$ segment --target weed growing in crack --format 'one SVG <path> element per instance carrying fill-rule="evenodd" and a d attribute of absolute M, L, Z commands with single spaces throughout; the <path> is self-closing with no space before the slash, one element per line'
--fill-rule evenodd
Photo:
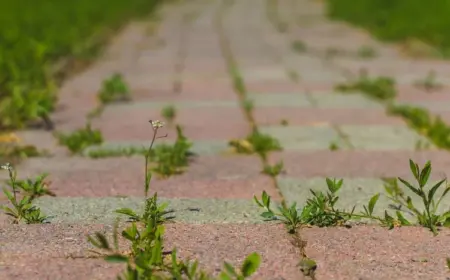
<path fill-rule="evenodd" d="M 397 93 L 395 87 L 395 81 L 388 77 L 384 77 L 370 78 L 366 73 L 362 72 L 358 80 L 356 81 L 344 84 L 339 84 L 335 86 L 335 90 L 345 93 L 360 92 L 371 98 L 381 101 L 391 100 L 394 99 Z"/>
<path fill-rule="evenodd" d="M 230 147 L 234 148 L 235 152 L 245 154 L 257 154 L 266 159 L 268 152 L 273 151 L 278 151 L 283 150 L 278 140 L 270 135 L 261 133 L 257 130 L 254 130 L 251 134 L 244 139 L 232 140 L 228 142 Z"/>
<path fill-rule="evenodd" d="M 265 165 L 262 172 L 263 173 L 272 177 L 275 177 L 279 175 L 284 172 L 284 165 L 283 161 L 281 161 L 273 165 L 265 164 Z"/>
<path fill-rule="evenodd" d="M 3 205 L 1 207 L 5 214 L 13 218 L 13 223 L 17 224 L 23 221 L 28 224 L 33 224 L 42 223 L 46 222 L 48 217 L 44 216 L 41 212 L 40 209 L 33 205 L 32 203 L 34 196 L 26 194 L 19 201 L 18 195 L 20 186 L 24 186 L 21 182 L 16 179 L 17 173 L 13 166 L 9 164 L 0 165 L 0 169 L 7 170 L 9 173 L 9 182 L 11 190 L 7 190 L 6 188 L 3 188 L 3 192 L 9 201 L 13 205 L 10 207 Z"/>
<path fill-rule="evenodd" d="M 388 107 L 388 113 L 395 115 L 400 116 L 405 119 L 409 126 L 416 130 L 420 134 L 425 136 L 435 145 L 440 148 L 446 149 L 450 149 L 450 128 L 439 116 L 433 117 L 430 114 L 427 110 L 422 108 L 405 105 L 392 105 Z"/>
<path fill-rule="evenodd" d="M 288 126 L 289 124 L 288 120 L 284 119 L 283 118 L 280 122 L 281 125 L 284 126 Z"/>
<path fill-rule="evenodd" d="M 295 83 L 299 83 L 300 79 L 300 77 L 299 73 L 295 70 L 291 69 L 287 69 L 286 72 L 288 77 L 291 81 Z"/>
<path fill-rule="evenodd" d="M 88 156 L 95 159 L 101 158 L 114 157 L 129 157 L 137 155 L 144 155 L 146 152 L 146 148 L 136 147 L 125 147 L 123 148 L 97 148 L 89 149 L 87 152 L 87 156 Z"/>
<path fill-rule="evenodd" d="M 109 78 L 103 81 L 102 88 L 98 94 L 98 97 L 101 103 L 102 104 L 106 104 L 123 101 L 127 101 L 131 99 L 128 85 L 125 82 L 122 75 L 118 73 L 115 73 Z"/>
<path fill-rule="evenodd" d="M 339 145 L 337 141 L 332 141 L 329 145 L 329 150 L 331 151 L 335 151 L 340 149 Z"/>
<path fill-rule="evenodd" d="M 415 186 L 411 183 L 401 178 L 397 178 L 405 187 L 421 198 L 424 208 L 422 212 L 414 205 L 410 196 L 405 196 L 404 192 L 400 189 L 396 183 L 392 182 L 385 184 L 385 189 L 391 201 L 398 205 L 398 209 L 397 213 L 402 213 L 399 211 L 404 211 L 415 218 L 418 224 L 428 228 L 436 235 L 437 233 L 437 226 L 443 226 L 450 227 L 450 210 L 440 214 L 438 213 L 438 209 L 441 202 L 450 190 L 450 187 L 447 183 L 446 179 L 441 180 L 435 184 L 427 191 L 425 189 L 429 179 L 432 169 L 431 163 L 428 161 L 423 168 L 420 168 L 417 163 L 410 160 L 410 169 L 416 181 L 416 185 Z M 413 224 L 405 218 L 404 218 L 402 214 L 397 214 L 404 225 L 408 225 Z M 436 201 L 436 192 L 442 188 L 444 189 L 440 197 Z M 406 210 L 401 210 L 403 206 Z"/>
<path fill-rule="evenodd" d="M 254 108 L 254 104 L 253 100 L 249 99 L 245 99 L 242 103 L 242 106 L 244 110 L 247 115 L 251 115 L 251 112 L 252 114 Z"/>
<path fill-rule="evenodd" d="M 377 56 L 377 52 L 376 51 L 373 47 L 369 46 L 362 46 L 358 49 L 357 53 L 358 57 L 362 58 L 367 59 L 373 58 Z"/>
<path fill-rule="evenodd" d="M 126 208 L 116 210 L 116 213 L 125 214 L 131 221 L 131 225 L 127 227 L 121 232 L 121 236 L 130 243 L 129 250 L 124 251 L 119 249 L 119 243 L 118 222 L 115 224 L 113 232 L 113 244 L 112 246 L 104 234 L 97 232 L 92 236 L 88 236 L 89 243 L 98 249 L 92 251 L 107 261 L 112 262 L 126 263 L 127 267 L 123 273 L 116 279 L 131 280 L 181 279 L 218 279 L 222 280 L 235 279 L 246 279 L 256 271 L 260 264 L 260 256 L 255 253 L 249 255 L 244 261 L 239 271 L 226 262 L 223 269 L 218 278 L 215 278 L 198 268 L 198 262 L 184 261 L 178 259 L 176 248 L 169 252 L 164 252 L 164 222 L 171 218 L 166 216 L 171 211 L 166 211 L 168 204 L 159 205 L 156 192 L 152 197 L 148 197 L 152 172 L 148 169 L 153 146 L 156 139 L 167 136 L 157 136 L 158 129 L 162 127 L 163 123 L 156 121 L 151 121 L 153 132 L 153 137 L 146 154 L 144 155 L 145 159 L 144 192 L 146 200 L 143 214 L 137 214 L 133 210 Z M 170 255 L 170 259 L 165 257 Z"/>
<path fill-rule="evenodd" d="M 17 180 L 14 182 L 10 179 L 9 183 L 11 187 L 15 184 L 16 188 L 20 189 L 28 195 L 30 196 L 31 200 L 33 200 L 38 197 L 46 195 L 52 196 L 56 196 L 49 188 L 49 184 L 50 186 L 51 182 L 45 180 L 48 176 L 47 172 L 37 176 L 35 180 L 29 179 L 21 180 Z"/>
<path fill-rule="evenodd" d="M 176 110 L 174 106 L 170 105 L 166 106 L 162 109 L 161 114 L 164 118 L 168 124 L 172 124 L 174 122 L 176 115 Z"/>
<path fill-rule="evenodd" d="M 417 182 L 416 186 L 409 182 L 401 178 L 397 178 L 405 187 L 421 198 L 424 210 L 420 210 L 414 205 L 410 196 L 406 196 L 395 179 L 385 179 L 385 189 L 387 196 L 396 205 L 395 218 L 385 210 L 383 217 L 375 216 L 374 210 L 380 196 L 380 193 L 374 195 L 369 201 L 367 205 L 363 205 L 363 210 L 359 213 L 355 213 L 355 205 L 351 211 L 339 210 L 335 206 L 339 198 L 338 193 L 343 183 L 342 179 L 339 180 L 327 178 L 326 181 L 328 189 L 327 193 L 311 190 L 312 198 L 307 199 L 305 206 L 300 210 L 296 209 L 295 202 L 289 209 L 285 204 L 278 208 L 279 212 L 275 212 L 270 205 L 271 199 L 264 190 L 261 201 L 255 195 L 254 200 L 259 206 L 265 209 L 261 216 L 270 220 L 282 220 L 286 225 L 289 232 L 293 233 L 300 225 L 326 226 L 345 225 L 349 221 L 353 219 L 359 220 L 366 219 L 377 221 L 382 225 L 391 228 L 411 225 L 414 223 L 405 218 L 404 212 L 415 218 L 417 224 L 428 228 L 436 235 L 438 232 L 437 227 L 441 226 L 450 227 L 450 210 L 443 213 L 438 213 L 439 205 L 450 190 L 450 186 L 446 184 L 446 178 L 435 184 L 427 191 L 425 189 L 432 170 L 430 162 L 427 162 L 422 169 L 410 159 L 410 168 L 413 175 Z M 444 189 L 437 201 L 435 197 L 439 189 Z"/>
<path fill-rule="evenodd" d="M 98 145 L 103 143 L 103 137 L 100 131 L 96 129 L 92 129 L 90 124 L 88 123 L 85 127 L 68 134 L 56 134 L 60 144 L 66 146 L 70 150 L 72 154 L 78 154 L 84 151 L 88 147 L 94 145 Z"/>
<path fill-rule="evenodd" d="M 307 47 L 305 43 L 304 42 L 299 40 L 296 40 L 292 42 L 291 46 L 293 50 L 297 53 L 303 53 L 307 51 Z"/>
<path fill-rule="evenodd" d="M 194 154 L 190 151 L 192 144 L 183 133 L 181 126 L 177 125 L 176 129 L 177 131 L 177 139 L 173 145 L 163 144 L 156 147 L 151 152 L 150 157 L 152 161 L 156 164 L 151 170 L 164 177 L 183 173 L 189 162 L 189 157 Z"/>
<path fill-rule="evenodd" d="M 414 85 L 418 88 L 425 90 L 427 92 L 431 92 L 436 91 L 442 88 L 442 85 L 437 81 L 436 74 L 434 71 L 430 71 L 426 77 L 415 82 Z"/>

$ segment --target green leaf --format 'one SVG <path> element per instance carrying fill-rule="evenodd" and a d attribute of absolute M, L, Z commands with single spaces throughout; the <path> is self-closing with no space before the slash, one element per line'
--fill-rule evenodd
<path fill-rule="evenodd" d="M 261 207 L 264 207 L 264 205 L 260 202 L 256 196 L 255 194 L 253 198 L 256 204 Z"/>
<path fill-rule="evenodd" d="M 418 171 L 419 169 L 417 164 L 415 163 L 410 159 L 409 161 L 410 165 L 410 169 L 417 181 L 419 181 L 419 171 Z"/>
<path fill-rule="evenodd" d="M 97 238 L 97 239 L 101 245 L 102 247 L 100 248 L 106 249 L 110 249 L 109 244 L 107 240 L 106 236 L 99 232 L 96 232 L 95 234 Z"/>
<path fill-rule="evenodd" d="M 265 192 L 267 191 L 263 191 L 262 198 L 263 205 L 268 208 L 270 207 L 270 196 Z"/>
<path fill-rule="evenodd" d="M 447 258 L 446 260 L 447 266 L 450 270 L 450 258 Z"/>
<path fill-rule="evenodd" d="M 115 212 L 121 214 L 127 215 L 133 218 L 137 218 L 138 216 L 132 209 L 128 208 L 121 208 L 114 211 Z"/>
<path fill-rule="evenodd" d="M 237 277 L 238 275 L 233 266 L 227 262 L 224 262 L 224 267 L 226 272 L 230 275 Z"/>
<path fill-rule="evenodd" d="M 258 253 L 252 253 L 245 259 L 243 264 L 241 268 L 241 272 L 244 277 L 248 277 L 255 273 L 258 268 L 260 265 L 261 259 Z"/>
<path fill-rule="evenodd" d="M 264 218 L 269 219 L 273 219 L 274 217 L 274 213 L 272 212 L 267 211 L 262 213 L 261 212 L 261 216 Z"/>
<path fill-rule="evenodd" d="M 219 279 L 222 280 L 232 280 L 232 278 L 224 272 L 221 272 L 220 276 L 219 274 Z"/>
<path fill-rule="evenodd" d="M 379 193 L 375 195 L 370 199 L 368 206 L 369 215 L 372 215 L 374 208 L 379 198 L 380 194 Z"/>
<path fill-rule="evenodd" d="M 401 225 L 403 225 L 408 226 L 412 224 L 404 217 L 400 211 L 396 211 L 396 214 L 398 219 L 401 223 Z"/>
<path fill-rule="evenodd" d="M 444 179 L 440 181 L 433 186 L 430 190 L 428 194 L 428 201 L 431 202 L 433 198 L 435 193 L 440 186 L 447 180 L 445 179 Z"/>
<path fill-rule="evenodd" d="M 432 168 L 431 167 L 431 163 L 429 160 L 425 165 L 421 173 L 420 172 L 419 182 L 421 187 L 424 187 L 426 184 L 428 180 L 431 173 Z"/>
<path fill-rule="evenodd" d="M 399 177 L 398 179 L 406 186 L 412 191 L 416 194 L 421 197 L 423 197 L 423 195 L 420 189 L 417 189 L 410 184 L 410 183 Z"/>
<path fill-rule="evenodd" d="M 124 263 L 128 262 L 129 258 L 125 256 L 120 254 L 112 254 L 114 255 L 109 255 L 104 258 L 106 261 L 114 263 Z"/>

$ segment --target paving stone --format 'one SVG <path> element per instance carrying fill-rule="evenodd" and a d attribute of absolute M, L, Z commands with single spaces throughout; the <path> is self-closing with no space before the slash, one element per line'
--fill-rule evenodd
<path fill-rule="evenodd" d="M 117 217 L 126 220 L 125 216 L 113 212 L 117 209 L 122 208 L 129 208 L 138 211 L 144 208 L 144 197 L 138 197 L 42 197 L 35 200 L 35 205 L 40 208 L 43 213 L 51 217 L 50 222 L 55 223 L 113 223 Z M 257 206 L 253 200 L 204 199 L 187 199 L 175 198 L 169 199 L 163 198 L 159 198 L 160 203 L 169 203 L 169 209 L 174 211 L 175 221 L 185 222 L 197 224 L 208 223 L 261 223 L 265 221 L 260 217 L 261 209 Z"/>
<path fill-rule="evenodd" d="M 165 248 L 169 250 L 176 247 L 178 257 L 185 260 L 190 259 L 197 259 L 200 263 L 200 268 L 215 274 L 223 267 L 224 260 L 238 267 L 247 255 L 256 252 L 260 254 L 262 259 L 261 266 L 257 273 L 252 279 L 301 279 L 299 270 L 296 266 L 298 253 L 291 243 L 284 227 L 279 224 L 251 225 L 225 224 L 199 225 L 178 223 L 165 225 Z M 47 224 L 47 225 L 13 226 L 7 229 L 2 229 L 2 236 L 12 241 L 3 248 L 0 259 L 6 269 L 0 271 L 1 279 L 17 279 L 13 277 L 29 276 L 33 279 L 51 278 L 60 273 L 69 271 L 73 273 L 73 277 L 62 274 L 60 279 L 79 279 L 74 276 L 92 279 L 89 271 L 95 279 L 107 279 L 112 278 L 123 269 L 122 265 L 112 265 L 101 259 L 66 259 L 67 256 L 82 257 L 93 255 L 86 251 L 91 248 L 86 239 L 87 235 L 99 231 L 110 236 L 113 226 L 66 224 Z M 125 248 L 126 243 L 119 239 L 120 248 Z M 24 250 L 23 244 L 27 245 L 28 250 Z M 39 265 L 43 265 L 46 269 L 41 269 Z M 122 223 L 119 228 L 126 226 Z"/>
<path fill-rule="evenodd" d="M 438 100 L 434 101 L 428 101 L 420 100 L 414 101 L 413 100 L 409 101 L 397 102 L 397 105 L 404 105 L 418 107 L 423 108 L 430 111 L 439 111 L 450 112 L 450 106 L 448 106 L 448 104 L 444 103 L 445 101 Z"/>
<path fill-rule="evenodd" d="M 356 94 L 346 94 L 333 93 L 329 94 L 312 94 L 311 96 L 314 103 L 317 107 L 322 108 L 356 108 L 379 109 L 384 109 L 383 105 L 382 105 L 375 101 L 369 99 L 365 97 L 360 94 L 354 93 Z"/>
<path fill-rule="evenodd" d="M 260 131 L 270 135 L 279 140 L 282 147 L 286 150 L 318 150 L 329 149 L 331 143 L 335 143 L 342 147 L 346 146 L 345 142 L 333 128 L 325 124 L 319 124 L 316 126 L 272 126 L 260 127 Z"/>
<path fill-rule="evenodd" d="M 432 145 L 426 138 L 418 134 L 406 126 L 383 126 L 379 125 L 363 126 L 359 126 L 341 125 L 339 128 L 349 139 L 352 145 L 355 149 L 394 150 L 408 149 L 413 151 L 416 147 L 418 141 Z"/>
<path fill-rule="evenodd" d="M 257 81 L 253 82 L 249 81 L 246 81 L 246 88 L 249 94 L 264 94 L 287 93 L 293 93 L 298 94 L 304 92 L 302 86 L 294 83 L 288 83 L 284 81 L 280 82 L 281 81 Z"/>
<path fill-rule="evenodd" d="M 415 279 L 446 279 L 448 272 L 445 261 L 448 256 L 447 244 L 450 239 L 450 230 L 444 229 L 436 238 L 429 230 L 418 227 L 411 227 L 397 228 L 393 230 L 374 226 L 360 226 L 349 229 L 341 227 L 304 229 L 301 234 L 307 241 L 307 255 L 316 260 L 318 266 L 316 275 L 317 279 L 355 279 L 400 279 L 404 280 Z"/>
<path fill-rule="evenodd" d="M 189 139 L 196 140 L 213 140 L 228 141 L 235 138 L 242 138 L 248 135 L 251 131 L 250 126 L 243 114 L 242 109 L 237 106 L 229 108 L 212 107 L 198 108 L 177 108 L 175 104 L 176 117 L 173 125 L 167 124 L 158 132 L 161 136 L 167 134 L 167 138 L 157 140 L 175 140 L 177 136 L 175 124 L 179 125 L 183 128 L 183 132 Z M 148 120 L 164 120 L 161 112 L 162 108 L 151 110 L 144 108 L 136 108 L 128 107 L 124 110 L 117 110 L 111 109 L 104 113 L 100 118 L 96 119 L 92 122 L 92 126 L 101 130 L 104 137 L 107 141 L 136 141 L 151 140 L 153 132 Z M 122 114 L 127 114 L 126 118 L 122 118 Z"/>
<path fill-rule="evenodd" d="M 156 174 L 153 176 L 149 193 L 157 192 L 160 197 L 173 198 L 199 198 L 252 199 L 254 195 L 259 195 L 264 190 L 268 191 L 276 201 L 280 198 L 269 177 L 260 173 L 262 169 L 260 159 L 252 156 L 236 156 L 229 155 L 218 157 L 210 156 L 194 158 L 184 173 L 166 178 L 162 178 Z M 133 157 L 131 158 L 106 158 L 95 160 L 76 158 L 63 161 L 56 159 L 40 160 L 18 167 L 18 178 L 22 179 L 34 177 L 43 172 L 49 172 L 47 179 L 51 182 L 50 189 L 59 197 L 95 197 L 114 196 L 118 197 L 135 196 L 142 196 L 144 192 L 144 163 L 142 157 Z M 7 172 L 2 172 L 0 179 L 7 179 Z M 0 198 L 5 198 L 3 193 Z"/>
<path fill-rule="evenodd" d="M 265 126 L 270 125 L 279 125 L 284 120 L 288 121 L 288 126 L 293 125 L 300 125 L 329 124 L 340 125 L 344 124 L 361 125 L 387 125 L 404 126 L 405 122 L 400 118 L 386 115 L 385 110 L 374 109 L 346 108 L 345 109 L 341 108 L 336 109 L 332 108 L 298 108 L 281 106 L 277 107 L 256 107 L 253 111 L 254 118 L 259 125 Z"/>
<path fill-rule="evenodd" d="M 277 94 L 249 94 L 247 98 L 253 101 L 255 107 L 269 107 L 273 106 L 294 107 L 302 108 L 305 107 L 312 107 L 312 103 L 310 101 L 308 96 L 304 94 L 279 93 Z"/>
<path fill-rule="evenodd" d="M 370 150 L 338 150 L 336 151 L 287 151 L 272 153 L 270 156 L 271 161 L 276 162 L 283 159 L 287 176 L 299 178 L 324 177 L 368 178 L 395 177 L 399 176 L 403 178 L 412 179 L 409 163 L 409 158 L 422 166 L 429 160 L 432 164 L 433 168 L 431 178 L 437 180 L 444 178 L 450 169 L 450 153 L 443 151 L 428 151 L 386 150 L 382 151 Z"/>

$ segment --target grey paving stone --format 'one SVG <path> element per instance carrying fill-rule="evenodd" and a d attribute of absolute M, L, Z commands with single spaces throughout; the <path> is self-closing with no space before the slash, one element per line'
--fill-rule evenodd
<path fill-rule="evenodd" d="M 120 208 L 130 208 L 140 214 L 144 205 L 144 198 L 136 197 L 106 197 L 98 198 L 76 197 L 71 198 L 65 197 L 42 197 L 36 200 L 36 205 L 41 208 L 42 212 L 51 217 L 50 222 L 55 223 L 109 223 L 114 222 L 117 217 L 126 220 L 125 215 L 117 214 L 113 212 Z M 264 221 L 260 216 L 261 210 L 253 200 L 235 200 L 213 199 L 172 199 L 158 198 L 160 203 L 169 203 L 168 210 L 174 210 L 172 216 L 175 216 L 175 221 L 200 224 L 205 223 L 260 223 Z"/>
<path fill-rule="evenodd" d="M 312 99 L 315 104 L 320 108 L 369 108 L 384 109 L 383 105 L 375 101 L 369 99 L 360 94 L 354 93 L 356 94 L 347 94 L 331 93 L 329 94 L 326 93 L 322 94 L 312 94 Z"/>
<path fill-rule="evenodd" d="M 380 150 L 415 150 L 419 140 L 425 143 L 429 143 L 431 149 L 433 146 L 427 139 L 406 126 L 391 126 L 377 125 L 365 126 L 343 125 L 339 127 L 341 131 L 348 136 L 350 142 L 355 149 Z"/>
<path fill-rule="evenodd" d="M 344 141 L 334 129 L 328 126 L 265 126 L 260 128 L 261 133 L 266 133 L 279 140 L 284 150 L 318 150 L 329 149 L 331 143 L 335 143 L 342 147 L 347 147 Z"/>

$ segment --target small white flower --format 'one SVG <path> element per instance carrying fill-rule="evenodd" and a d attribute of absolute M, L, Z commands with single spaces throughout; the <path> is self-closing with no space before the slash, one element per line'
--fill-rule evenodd
<path fill-rule="evenodd" d="M 2 165 L 1 164 L 0 169 L 8 170 L 11 170 L 12 168 L 11 164 L 9 163 L 7 163 Z"/>
<path fill-rule="evenodd" d="M 160 120 L 154 120 L 156 121 L 151 121 L 151 124 L 154 130 L 155 129 L 162 128 L 164 126 L 164 122 L 158 121 Z"/>

